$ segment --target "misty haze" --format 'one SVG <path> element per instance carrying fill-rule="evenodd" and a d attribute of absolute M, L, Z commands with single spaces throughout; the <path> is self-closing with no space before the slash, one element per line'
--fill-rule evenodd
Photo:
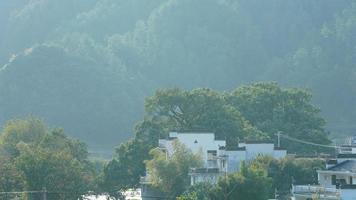
<path fill-rule="evenodd" d="M 0 200 L 54 200 L 103 199 L 148 200 L 156 199 L 179 200 L 315 200 L 356 200 L 356 0 L 0 0 Z"/>

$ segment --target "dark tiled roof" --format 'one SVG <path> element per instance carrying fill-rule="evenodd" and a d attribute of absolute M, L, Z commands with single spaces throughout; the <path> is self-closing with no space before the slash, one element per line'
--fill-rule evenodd
<path fill-rule="evenodd" d="M 331 159 L 326 162 L 328 164 L 337 164 L 337 160 L 335 159 Z"/>
<path fill-rule="evenodd" d="M 328 170 L 333 171 L 347 171 L 356 173 L 356 160 L 347 160 L 345 161 L 344 161 L 329 168 L 328 169 Z"/>
<path fill-rule="evenodd" d="M 337 158 L 356 158 L 356 154 L 339 154 L 338 153 Z"/>
<path fill-rule="evenodd" d="M 227 146 L 226 151 L 245 151 L 246 149 L 246 147 L 231 146 L 229 147 L 228 148 Z"/>
<path fill-rule="evenodd" d="M 248 141 L 244 141 L 243 143 L 250 144 L 274 144 L 274 142 L 272 141 L 260 141 L 246 140 Z"/>
<path fill-rule="evenodd" d="M 175 132 L 179 134 L 216 134 L 210 130 L 204 129 L 186 129 L 182 130 L 173 130 L 169 132 Z"/>

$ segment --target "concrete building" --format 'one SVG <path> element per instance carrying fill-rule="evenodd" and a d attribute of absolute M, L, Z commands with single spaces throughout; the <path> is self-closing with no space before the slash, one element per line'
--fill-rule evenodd
<path fill-rule="evenodd" d="M 217 183 L 219 177 L 227 173 L 237 172 L 242 161 L 249 161 L 254 159 L 260 155 L 268 155 L 278 159 L 284 157 L 287 153 L 285 149 L 276 148 L 273 143 L 263 142 L 253 142 L 249 141 L 240 143 L 235 147 L 226 148 L 226 140 L 217 140 L 214 133 L 186 132 L 188 133 L 178 132 L 170 132 L 168 139 L 159 139 L 159 147 L 167 152 L 167 158 L 173 154 L 173 142 L 176 140 L 183 144 L 194 153 L 198 153 L 202 156 L 204 164 L 203 168 L 191 169 L 190 173 L 191 179 L 191 184 L 193 185 L 200 182 L 209 182 L 213 184 Z M 147 181 L 147 176 L 145 180 Z"/>
<path fill-rule="evenodd" d="M 326 170 L 318 170 L 318 179 L 319 185 L 313 186 L 308 185 L 306 186 L 293 186 L 292 190 L 293 198 L 296 200 L 311 200 L 317 198 L 321 200 L 356 200 L 356 137 L 353 137 L 349 144 L 338 147 L 338 156 L 334 159 L 328 160 L 326 166 Z"/>
<path fill-rule="evenodd" d="M 192 185 L 202 182 L 209 182 L 215 185 L 221 176 L 238 171 L 242 161 L 249 161 L 254 159 L 260 155 L 268 155 L 278 159 L 286 156 L 288 152 L 284 149 L 276 148 L 273 143 L 267 142 L 256 142 L 248 141 L 240 143 L 237 146 L 226 148 L 226 140 L 217 140 L 214 133 L 204 132 L 170 132 L 168 139 L 160 139 L 158 147 L 166 152 L 167 159 L 174 154 L 173 142 L 177 140 L 194 153 L 200 153 L 204 164 L 202 168 L 194 168 L 190 170 L 191 184 Z M 141 178 L 142 198 L 144 200 L 148 200 L 159 199 L 164 196 L 158 191 L 150 186 L 150 182 L 149 173 L 146 176 Z"/>
<path fill-rule="evenodd" d="M 129 189 L 123 192 L 122 193 L 123 197 L 124 195 L 125 200 L 142 200 L 141 191 L 141 189 L 139 188 L 137 189 Z"/>

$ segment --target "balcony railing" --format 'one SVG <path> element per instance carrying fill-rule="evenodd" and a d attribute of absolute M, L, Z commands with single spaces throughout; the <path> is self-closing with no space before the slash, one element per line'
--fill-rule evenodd
<path fill-rule="evenodd" d="M 338 189 L 332 188 L 326 188 L 322 186 L 301 185 L 296 186 L 294 185 L 293 185 L 292 189 L 292 193 L 295 194 L 308 194 L 313 195 L 317 194 L 321 196 L 319 197 L 333 197 L 338 198 L 340 197 L 340 193 Z"/>

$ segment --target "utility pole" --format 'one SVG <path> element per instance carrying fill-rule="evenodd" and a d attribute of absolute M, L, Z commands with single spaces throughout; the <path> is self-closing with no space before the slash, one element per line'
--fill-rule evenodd
<path fill-rule="evenodd" d="M 228 198 L 228 190 L 227 185 L 228 187 L 227 183 L 228 185 L 227 174 L 227 170 L 224 169 L 225 173 L 224 171 L 225 175 L 225 185 L 226 183 L 225 187 L 224 196 L 224 200 L 227 200 Z M 225 143 L 226 141 L 226 135 L 225 137 Z M 226 147 L 226 144 L 225 145 Z M 225 164 L 226 166 L 226 163 Z"/>
<path fill-rule="evenodd" d="M 277 133 L 278 143 L 278 148 L 280 148 L 280 133 L 282 132 L 278 131 Z"/>
<path fill-rule="evenodd" d="M 43 195 L 43 200 L 47 200 L 47 191 L 46 187 L 43 187 L 42 191 Z"/>

